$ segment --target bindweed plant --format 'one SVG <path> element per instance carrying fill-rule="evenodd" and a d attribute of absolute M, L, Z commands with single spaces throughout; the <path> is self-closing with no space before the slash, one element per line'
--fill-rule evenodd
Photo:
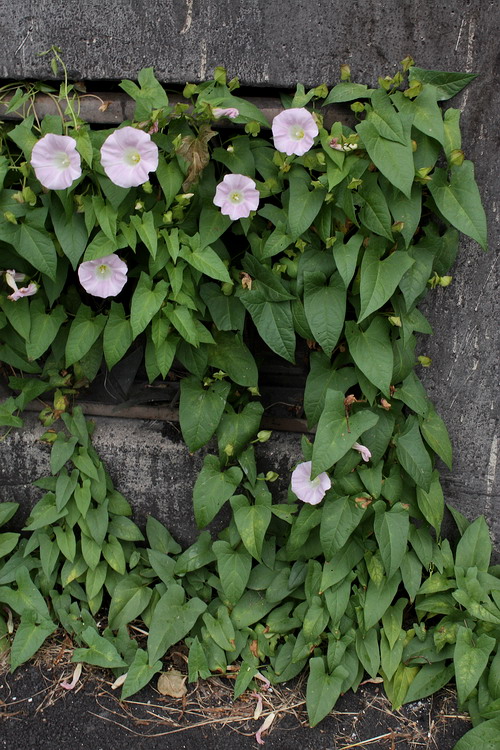
<path fill-rule="evenodd" d="M 25 403 L 52 389 L 55 403 L 40 414 L 48 427 L 61 415 L 67 431 L 49 431 L 52 476 L 38 481 L 45 494 L 34 508 L 23 534 L 0 534 L 0 600 L 21 617 L 11 648 L 12 669 L 28 659 L 59 623 L 77 641 L 73 660 L 110 667 L 123 680 L 122 697 L 131 696 L 160 671 L 167 650 L 183 637 L 189 647 L 189 680 L 224 671 L 237 660 L 236 697 L 261 673 L 273 683 L 289 680 L 308 666 L 307 704 L 311 726 L 327 716 L 340 694 L 379 674 L 394 708 L 428 695 L 455 678 L 460 703 L 470 711 L 479 739 L 500 730 L 500 573 L 490 565 L 491 545 L 484 518 L 471 523 L 453 510 L 461 537 L 455 549 L 440 533 L 445 505 L 437 460 L 451 467 L 451 446 L 444 423 L 432 405 L 415 370 L 431 363 L 416 353 L 416 334 L 432 332 L 417 303 L 435 286 L 448 287 L 461 231 L 486 248 L 486 224 L 472 165 L 462 150 L 458 109 L 440 107 L 475 76 L 420 69 L 408 57 L 395 77 L 380 78 L 377 89 L 351 82 L 345 68 L 341 83 L 283 96 L 284 109 L 270 125 L 257 107 L 234 94 L 239 84 L 218 67 L 212 82 L 185 85 L 183 102 L 173 105 L 149 68 L 120 86 L 135 100 L 135 120 L 111 131 L 92 128 L 79 117 L 79 96 L 66 80 L 56 98 L 60 113 L 37 120 L 32 88 L 15 90 L 8 108 L 27 111 L 20 124 L 3 126 L 0 163 L 1 355 L 14 394 L 0 406 L 1 424 L 21 428 Z M 111 370 L 132 350 L 142 348 L 149 382 L 168 377 L 173 365 L 186 374 L 180 381 L 179 422 L 187 449 L 195 452 L 215 438 L 218 450 L 207 454 L 193 490 L 193 513 L 201 530 L 229 503 L 232 521 L 215 542 L 207 530 L 184 552 L 160 523 L 149 518 L 145 538 L 130 518 L 131 506 L 115 489 L 90 441 L 89 427 L 78 407 L 68 413 L 69 400 L 104 368 Z M 289 495 L 275 502 L 255 462 L 254 441 L 264 441 L 258 364 L 247 339 L 250 326 L 277 356 L 294 363 L 298 336 L 309 356 L 303 407 L 313 439 L 302 438 L 304 459 L 292 473 Z M 341 103 L 352 113 L 351 127 L 337 122 L 325 129 L 322 107 Z M 148 641 L 140 647 L 129 624 L 140 619 Z M 15 504 L 2 504 L 4 522 L 15 510 Z M 240 128 L 214 130 L 228 120 Z"/>

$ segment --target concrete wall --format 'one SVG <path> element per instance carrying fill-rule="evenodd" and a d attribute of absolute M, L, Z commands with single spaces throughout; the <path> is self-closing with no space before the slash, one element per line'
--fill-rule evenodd
<path fill-rule="evenodd" d="M 421 374 L 438 409 L 448 425 L 455 450 L 454 473 L 443 472 L 447 499 L 470 517 L 486 513 L 496 542 L 500 546 L 499 487 L 497 476 L 498 366 L 498 336 L 499 305 L 497 264 L 500 181 L 498 165 L 498 115 L 500 101 L 498 40 L 500 15 L 498 3 L 488 0 L 400 0 L 336 2 L 329 0 L 221 0 L 212 3 L 199 0 L 85 0 L 41 0 L 35 2 L 0 0 L 0 77 L 50 77 L 46 58 L 37 58 L 37 53 L 56 43 L 61 47 L 72 77 L 90 80 L 133 77 L 142 66 L 153 64 L 160 79 L 174 84 L 205 79 L 216 64 L 226 66 L 231 76 L 239 75 L 244 84 L 257 87 L 293 87 L 298 81 L 308 85 L 336 83 L 340 63 L 350 63 L 354 80 L 374 84 L 378 75 L 393 74 L 398 62 L 410 53 L 421 67 L 479 73 L 479 78 L 451 103 L 464 110 L 462 122 L 466 156 L 476 162 L 476 174 L 489 220 L 490 252 L 485 255 L 475 244 L 464 239 L 451 288 L 433 291 L 425 308 L 436 335 L 421 343 L 421 352 L 433 357 L 433 366 Z M 156 432 L 149 456 L 143 455 L 151 469 L 150 497 L 154 500 L 161 480 L 167 488 L 164 498 L 172 497 L 167 466 L 175 463 L 172 444 L 160 440 Z M 126 477 L 125 467 L 112 469 L 133 501 L 145 496 L 145 487 L 134 486 L 137 477 Z M 151 428 L 121 423 L 119 429 L 111 425 L 100 440 L 120 443 L 117 430 L 127 432 L 129 442 L 136 439 L 138 430 Z M 13 437 L 0 450 L 10 455 L 21 438 Z M 22 457 L 21 466 L 31 473 L 29 462 Z M 4 482 L 12 484 L 12 472 L 8 478 L 4 464 Z M 182 495 L 182 508 L 188 495 Z"/>

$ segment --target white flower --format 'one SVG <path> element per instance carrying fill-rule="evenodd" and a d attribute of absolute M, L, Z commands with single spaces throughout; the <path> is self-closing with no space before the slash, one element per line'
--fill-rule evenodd
<path fill-rule="evenodd" d="M 297 497 L 304 502 L 314 505 L 320 503 L 326 492 L 331 486 L 331 481 L 328 475 L 324 472 L 320 473 L 315 479 L 311 480 L 311 475 L 312 461 L 299 463 L 292 474 L 291 483 L 292 490 Z"/>
<path fill-rule="evenodd" d="M 120 187 L 127 188 L 141 185 L 148 181 L 149 173 L 156 170 L 158 166 L 158 148 L 148 133 L 130 126 L 126 126 L 116 130 L 106 138 L 101 148 L 101 163 L 106 174 L 113 183 Z"/>
<path fill-rule="evenodd" d="M 101 258 L 81 263 L 78 269 L 78 275 L 80 282 L 86 291 L 92 295 L 104 298 L 117 295 L 123 288 L 127 280 L 127 265 L 115 253 Z"/>

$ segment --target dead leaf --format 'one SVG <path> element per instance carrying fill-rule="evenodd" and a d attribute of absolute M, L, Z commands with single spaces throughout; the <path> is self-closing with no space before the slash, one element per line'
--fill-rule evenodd
<path fill-rule="evenodd" d="M 157 687 L 158 691 L 163 695 L 167 695 L 176 698 L 181 698 L 185 696 L 187 692 L 185 684 L 187 677 L 177 670 L 173 669 L 163 674 L 162 672 L 158 680 Z"/>
<path fill-rule="evenodd" d="M 197 137 L 191 136 L 185 136 L 182 140 L 177 152 L 189 163 L 189 168 L 188 173 L 182 187 L 184 192 L 187 192 L 192 184 L 196 183 L 201 173 L 209 162 L 210 158 L 208 147 L 208 141 L 218 133 L 211 130 L 208 124 L 201 126 Z"/>

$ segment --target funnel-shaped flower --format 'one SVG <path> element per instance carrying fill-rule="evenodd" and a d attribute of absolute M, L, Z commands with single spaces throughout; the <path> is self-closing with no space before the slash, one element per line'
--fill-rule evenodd
<path fill-rule="evenodd" d="M 319 133 L 317 125 L 311 113 L 304 108 L 292 108 L 283 111 L 273 119 L 272 128 L 272 132 L 275 146 L 278 151 L 286 153 L 288 155 L 294 154 L 300 156 L 307 152 L 313 145 L 314 137 Z"/>
<path fill-rule="evenodd" d="M 155 171 L 158 166 L 158 148 L 149 134 L 130 126 L 126 126 L 116 130 L 106 138 L 101 148 L 101 163 L 106 174 L 113 183 L 120 187 L 127 188 L 141 185 L 148 181 L 149 172 Z"/>
<path fill-rule="evenodd" d="M 360 452 L 362 458 L 366 463 L 371 457 L 371 453 L 369 449 L 367 447 L 356 442 L 356 443 L 353 444 L 352 448 Z"/>
<path fill-rule="evenodd" d="M 236 108 L 223 108 L 215 107 L 212 111 L 214 117 L 219 118 L 226 117 L 230 119 L 233 119 L 239 116 L 239 110 Z"/>
<path fill-rule="evenodd" d="M 314 505 L 320 503 L 326 492 L 331 486 L 331 481 L 328 475 L 324 472 L 320 473 L 315 479 L 311 480 L 311 475 L 312 461 L 299 463 L 292 474 L 291 483 L 292 490 L 297 497 L 304 502 Z"/>
<path fill-rule="evenodd" d="M 32 149 L 31 164 L 34 168 L 37 179 L 46 188 L 58 190 L 70 187 L 74 180 L 81 176 L 81 163 L 80 156 L 76 149 L 76 140 L 72 137 L 49 133 L 41 138 Z"/>
<path fill-rule="evenodd" d="M 228 216 L 233 220 L 248 217 L 250 212 L 257 209 L 259 202 L 259 194 L 255 183 L 252 179 L 240 174 L 229 174 L 224 177 L 222 182 L 218 184 L 213 202 L 217 206 L 221 208 L 221 213 Z"/>
<path fill-rule="evenodd" d="M 34 295 L 38 291 L 38 286 L 33 281 L 26 287 L 18 288 L 16 281 L 23 281 L 25 278 L 25 274 L 19 273 L 14 270 L 7 270 L 5 273 L 5 277 L 6 283 L 14 290 L 12 294 L 8 295 L 8 299 L 12 301 L 17 301 L 21 298 Z"/>
<path fill-rule="evenodd" d="M 117 295 L 123 288 L 127 280 L 127 265 L 115 253 L 102 258 L 81 263 L 78 269 L 78 274 L 80 282 L 86 291 L 92 295 L 104 298 Z"/>

